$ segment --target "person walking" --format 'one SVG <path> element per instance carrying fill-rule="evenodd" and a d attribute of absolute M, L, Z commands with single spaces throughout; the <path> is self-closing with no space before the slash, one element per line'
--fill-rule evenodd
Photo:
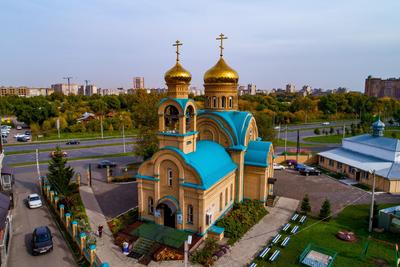
<path fill-rule="evenodd" d="M 99 225 L 98 228 L 98 235 L 101 239 L 103 230 L 103 225 Z"/>

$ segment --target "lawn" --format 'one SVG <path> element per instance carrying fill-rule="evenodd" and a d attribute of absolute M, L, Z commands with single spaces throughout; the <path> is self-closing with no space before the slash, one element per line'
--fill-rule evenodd
<path fill-rule="evenodd" d="M 99 132 L 77 132 L 73 133 L 69 132 L 61 132 L 60 135 L 60 140 L 77 139 L 97 138 L 101 138 L 101 133 Z M 32 139 L 35 141 L 59 140 L 57 132 L 51 132 L 45 134 L 41 137 L 34 135 Z M 111 137 L 122 137 L 122 132 L 120 131 L 104 131 L 104 135 L 103 133 L 104 138 Z M 134 129 L 130 130 L 125 130 L 125 135 L 133 135 L 137 134 L 137 129 Z"/>
<path fill-rule="evenodd" d="M 308 142 L 325 143 L 341 143 L 343 135 L 318 135 L 320 136 L 307 137 L 303 138 L 303 140 Z M 351 137 L 351 135 L 347 135 L 346 137 Z"/>
<path fill-rule="evenodd" d="M 340 134 L 341 135 L 320 135 L 316 136 L 308 137 L 303 138 L 303 140 L 308 142 L 325 143 L 337 144 L 342 142 L 342 137 L 344 136 Z M 398 138 L 400 136 L 400 132 L 397 131 L 385 131 L 384 134 L 385 137 L 393 138 L 392 133 L 395 132 L 397 135 Z M 352 135 L 346 135 L 346 137 L 352 137 Z"/>
<path fill-rule="evenodd" d="M 283 139 L 280 139 L 276 140 L 275 146 L 282 147 L 286 146 L 285 145 L 285 140 Z M 295 147 L 297 146 L 297 142 L 295 141 L 293 141 L 287 140 L 287 144 L 286 142 L 287 147 Z M 309 147 L 316 146 L 316 144 L 312 144 L 300 143 L 300 147 Z"/>
<path fill-rule="evenodd" d="M 271 252 L 263 259 L 258 258 L 254 261 L 257 262 L 257 266 L 299 266 L 298 259 L 305 247 L 310 243 L 336 251 L 338 254 L 333 266 L 394 266 L 394 244 L 389 242 L 398 242 L 400 236 L 398 235 L 383 233 L 373 233 L 370 241 L 368 250 L 365 258 L 359 258 L 362 252 L 366 241 L 368 237 L 368 223 L 369 205 L 356 205 L 348 207 L 339 214 L 337 218 L 333 219 L 329 222 L 319 222 L 313 219 L 309 219 L 304 225 L 300 226 L 299 232 L 293 236 L 286 248 L 280 248 L 281 254 L 275 263 L 268 263 L 266 259 L 269 257 Z M 352 243 L 339 240 L 335 236 L 339 230 L 346 230 L 354 232 L 358 238 L 358 242 Z M 382 260 L 390 265 L 380 265 L 376 264 L 375 260 Z M 394 205 L 380 205 L 379 209 Z M 275 250 L 277 246 L 275 246 L 271 251 Z"/>

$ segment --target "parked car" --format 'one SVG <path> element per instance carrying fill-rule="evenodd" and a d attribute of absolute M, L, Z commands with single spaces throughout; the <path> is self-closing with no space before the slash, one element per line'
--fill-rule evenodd
<path fill-rule="evenodd" d="M 23 137 L 24 137 L 28 140 L 30 140 L 31 136 L 30 138 L 30 135 L 22 134 L 18 134 L 14 136 L 14 137 L 18 139 L 18 138 Z"/>
<path fill-rule="evenodd" d="M 295 170 L 298 171 L 299 171 L 307 167 L 309 167 L 305 165 L 300 163 L 297 163 L 295 166 Z"/>
<path fill-rule="evenodd" d="M 323 122 L 322 125 L 330 125 L 330 122 Z"/>
<path fill-rule="evenodd" d="M 49 153 L 49 157 L 54 157 L 56 155 L 57 151 L 53 151 Z M 65 151 L 61 151 L 62 157 L 67 157 L 68 155 L 69 154 Z"/>
<path fill-rule="evenodd" d="M 16 128 L 16 130 L 22 130 L 22 126 L 21 125 L 17 125 Z"/>
<path fill-rule="evenodd" d="M 18 136 L 16 139 L 17 142 L 28 142 L 29 139 L 25 136 Z"/>
<path fill-rule="evenodd" d="M 297 161 L 292 159 L 288 159 L 287 161 L 286 159 L 286 163 L 289 168 L 293 166 L 296 166 L 297 162 Z"/>
<path fill-rule="evenodd" d="M 29 208 L 38 208 L 42 206 L 42 202 L 40 197 L 39 195 L 35 193 L 36 194 L 30 194 L 27 199 L 27 201 Z"/>
<path fill-rule="evenodd" d="M 25 135 L 30 136 L 31 136 L 31 131 L 25 131 Z"/>
<path fill-rule="evenodd" d="M 306 167 L 300 170 L 299 171 L 300 174 L 303 175 L 307 176 L 312 175 L 320 175 L 321 172 L 319 170 L 312 167 L 306 166 Z"/>
<path fill-rule="evenodd" d="M 110 168 L 115 167 L 118 165 L 116 163 L 108 160 L 103 160 L 99 162 L 98 167 L 99 168 L 106 168 L 108 165 Z"/>
<path fill-rule="evenodd" d="M 275 163 L 273 163 L 273 169 L 276 170 L 284 170 L 285 168 L 285 166 Z"/>
<path fill-rule="evenodd" d="M 274 129 L 276 130 L 280 130 L 280 126 L 275 126 Z"/>
<path fill-rule="evenodd" d="M 66 145 L 76 145 L 81 143 L 77 140 L 70 140 L 66 142 Z"/>
<path fill-rule="evenodd" d="M 50 229 L 46 226 L 41 226 L 36 228 L 35 228 L 32 235 L 32 254 L 35 255 L 48 252 L 53 250 L 53 246 L 52 235 Z"/>

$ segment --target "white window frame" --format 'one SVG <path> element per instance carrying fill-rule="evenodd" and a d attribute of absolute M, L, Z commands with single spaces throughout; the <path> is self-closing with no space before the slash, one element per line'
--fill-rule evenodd
<path fill-rule="evenodd" d="M 187 218 L 187 223 L 192 224 L 193 224 L 193 205 L 189 204 L 188 206 L 188 210 L 186 211 L 188 211 Z"/>

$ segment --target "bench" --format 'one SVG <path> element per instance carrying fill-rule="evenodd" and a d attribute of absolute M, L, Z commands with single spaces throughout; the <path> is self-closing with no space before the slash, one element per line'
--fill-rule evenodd
<path fill-rule="evenodd" d="M 250 264 L 249 267 L 256 267 L 257 265 L 257 263 L 254 263 L 254 262 Z"/>
<path fill-rule="evenodd" d="M 288 230 L 291 225 L 290 223 L 286 223 L 283 227 L 282 230 L 285 232 Z"/>
<path fill-rule="evenodd" d="M 271 249 L 271 247 L 267 246 L 269 247 L 267 247 L 260 253 L 259 257 L 264 258 Z"/>
<path fill-rule="evenodd" d="M 300 226 L 295 226 L 291 231 L 292 234 L 294 234 L 298 231 L 299 227 Z"/>
<path fill-rule="evenodd" d="M 280 254 L 280 250 L 275 250 L 269 259 L 269 261 L 273 262 L 278 258 Z"/>
<path fill-rule="evenodd" d="M 281 236 L 282 235 L 278 234 L 273 238 L 272 243 L 275 244 L 278 242 L 281 237 Z"/>
<path fill-rule="evenodd" d="M 288 244 L 290 240 L 290 237 L 287 237 L 282 241 L 281 245 L 282 247 L 286 247 Z"/>
<path fill-rule="evenodd" d="M 296 221 L 299 216 L 296 212 L 292 217 L 291 220 L 292 221 Z"/>
<path fill-rule="evenodd" d="M 299 222 L 302 224 L 304 223 L 307 217 L 307 215 L 306 217 L 305 215 L 301 217 Z"/>

